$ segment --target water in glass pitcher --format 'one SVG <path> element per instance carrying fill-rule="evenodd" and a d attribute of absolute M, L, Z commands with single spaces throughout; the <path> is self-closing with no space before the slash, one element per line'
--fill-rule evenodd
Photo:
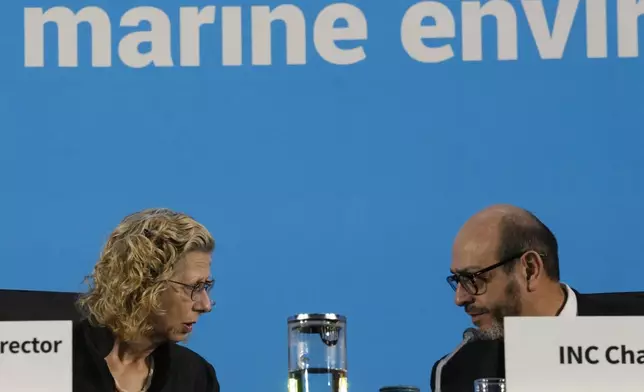
<path fill-rule="evenodd" d="M 347 372 L 343 370 L 323 368 L 309 368 L 307 369 L 297 370 L 289 373 L 288 388 L 288 392 L 348 392 L 347 377 Z"/>

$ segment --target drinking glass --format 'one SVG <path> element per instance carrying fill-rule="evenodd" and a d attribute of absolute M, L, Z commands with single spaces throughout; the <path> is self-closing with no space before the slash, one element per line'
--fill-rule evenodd
<path fill-rule="evenodd" d="M 501 378 L 484 378 L 475 380 L 474 385 L 474 392 L 506 392 L 505 383 L 505 379 Z"/>

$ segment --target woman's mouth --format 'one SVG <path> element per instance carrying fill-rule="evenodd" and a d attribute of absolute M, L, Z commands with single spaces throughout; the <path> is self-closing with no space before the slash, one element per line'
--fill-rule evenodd
<path fill-rule="evenodd" d="M 196 323 L 185 323 L 183 324 L 185 332 L 189 333 L 190 332 L 192 331 L 193 325 Z"/>

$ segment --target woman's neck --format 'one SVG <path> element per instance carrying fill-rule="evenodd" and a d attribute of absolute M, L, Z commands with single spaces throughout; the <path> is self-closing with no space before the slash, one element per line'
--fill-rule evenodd
<path fill-rule="evenodd" d="M 125 342 L 117 338 L 114 340 L 114 345 L 111 351 L 108 355 L 112 360 L 116 360 L 125 365 L 133 363 L 145 361 L 148 357 L 158 346 L 158 344 L 148 339 L 144 339 L 134 342 Z"/>
<path fill-rule="evenodd" d="M 151 341 L 147 340 L 142 340 L 135 342 L 125 342 L 119 339 L 115 339 L 114 345 L 112 350 L 105 358 L 106 363 L 113 378 L 118 391 L 136 391 L 147 390 L 151 382 L 152 374 L 154 370 L 154 358 L 150 355 L 158 345 Z"/>

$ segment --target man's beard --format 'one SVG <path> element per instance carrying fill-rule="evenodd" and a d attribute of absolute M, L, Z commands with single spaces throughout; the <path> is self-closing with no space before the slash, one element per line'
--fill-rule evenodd
<path fill-rule="evenodd" d="M 505 288 L 506 301 L 502 304 L 498 305 L 491 309 L 490 313 L 493 319 L 492 326 L 483 330 L 480 330 L 481 336 L 484 340 L 494 340 L 503 338 L 504 332 L 503 318 L 507 316 L 516 316 L 522 313 L 522 305 L 520 299 L 520 289 L 516 279 L 512 279 Z"/>

